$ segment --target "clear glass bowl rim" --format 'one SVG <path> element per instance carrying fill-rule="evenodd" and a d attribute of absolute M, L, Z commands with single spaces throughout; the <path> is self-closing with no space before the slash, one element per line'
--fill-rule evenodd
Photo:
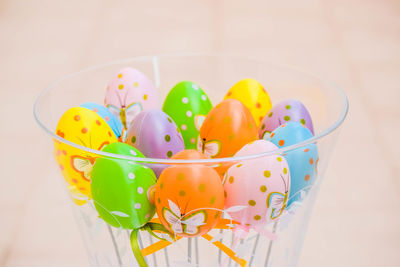
<path fill-rule="evenodd" d="M 220 164 L 228 162 L 235 162 L 253 159 L 261 157 L 266 157 L 272 155 L 287 153 L 287 152 L 309 144 L 314 143 L 336 130 L 342 124 L 348 113 L 349 105 L 347 97 L 341 88 L 333 82 L 323 81 L 321 78 L 314 74 L 294 66 L 271 62 L 264 60 L 255 59 L 237 56 L 213 54 L 195 53 L 181 53 L 177 54 L 161 54 L 157 55 L 136 57 L 113 61 L 108 63 L 92 66 L 77 72 L 71 73 L 55 81 L 42 91 L 35 101 L 33 109 L 33 114 L 36 121 L 43 130 L 53 138 L 68 145 L 84 151 L 105 157 L 144 163 L 170 164 Z M 97 69 L 119 64 L 143 61 L 151 61 L 158 58 L 169 58 L 171 57 L 179 58 L 182 57 L 213 57 L 237 60 L 242 60 L 251 61 L 255 63 L 266 63 L 270 65 L 283 68 L 303 74 L 318 80 L 337 91 L 341 97 L 341 112 L 334 123 L 311 138 L 289 146 L 266 152 L 237 157 L 233 157 L 206 159 L 191 160 L 175 159 L 147 158 L 143 158 L 128 156 L 105 152 L 78 145 L 59 136 L 54 132 L 49 129 L 41 119 L 38 111 L 42 98 L 51 90 L 64 81 Z"/>

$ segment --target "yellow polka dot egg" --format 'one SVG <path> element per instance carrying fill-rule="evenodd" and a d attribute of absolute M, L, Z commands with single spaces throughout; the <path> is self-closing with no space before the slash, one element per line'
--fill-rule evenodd
<path fill-rule="evenodd" d="M 69 141 L 79 145 L 97 150 L 101 150 L 106 145 L 112 143 L 117 142 L 117 138 L 107 122 L 95 112 L 89 109 L 82 107 L 75 107 L 67 110 L 62 116 L 58 123 L 56 130 L 56 134 Z M 57 140 L 54 141 L 55 151 L 55 157 L 65 179 L 70 186 L 71 195 L 77 204 L 84 204 L 87 197 L 91 197 L 90 187 L 91 175 L 94 163 L 95 163 L 96 155 L 71 146 Z"/>
<path fill-rule="evenodd" d="M 230 167 L 227 172 L 224 178 L 225 202 L 225 208 L 229 210 L 230 207 L 237 206 L 246 206 L 241 211 L 229 212 L 231 217 L 242 225 L 261 231 L 264 226 L 268 223 L 277 220 L 282 214 L 287 204 L 290 186 L 290 174 L 288 165 L 284 157 L 277 155 L 257 158 L 240 162 Z M 265 140 L 258 140 L 248 144 L 238 151 L 235 156 L 242 156 L 270 151 L 278 148 L 272 143 Z"/>
<path fill-rule="evenodd" d="M 255 121 L 257 126 L 258 126 L 272 106 L 270 98 L 268 94 L 262 85 L 257 81 L 253 79 L 243 79 L 236 83 L 228 92 L 223 99 L 237 99 L 248 108 L 252 115 Z"/>

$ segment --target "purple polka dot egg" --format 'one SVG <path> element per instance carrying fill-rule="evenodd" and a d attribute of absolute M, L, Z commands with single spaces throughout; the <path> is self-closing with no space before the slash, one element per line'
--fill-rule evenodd
<path fill-rule="evenodd" d="M 279 155 L 275 155 L 261 157 L 242 161 L 230 167 L 224 177 L 225 203 L 225 208 L 229 210 L 229 207 L 238 206 L 243 206 L 247 207 L 239 211 L 229 212 L 230 216 L 241 224 L 259 231 L 267 224 L 278 219 L 282 215 L 287 203 L 290 186 L 290 174 L 288 165 L 284 157 Z M 261 153 L 278 149 L 273 143 L 265 140 L 258 140 L 246 145 L 234 155 L 237 156 L 243 156 L 257 153 Z"/>
<path fill-rule="evenodd" d="M 153 158 L 169 159 L 175 154 L 185 149 L 184 142 L 181 134 L 175 123 L 167 114 L 160 110 L 146 110 L 148 111 L 143 111 L 137 115 L 131 124 L 127 132 L 127 136 L 126 143 L 127 143 L 133 146 L 143 153 L 146 157 Z M 151 167 L 158 177 L 164 166 L 157 166 L 152 164 Z"/>
<path fill-rule="evenodd" d="M 262 139 L 267 140 L 271 132 L 278 128 L 279 126 L 288 122 L 298 122 L 302 124 L 310 130 L 314 134 L 313 124 L 311 118 L 310 114 L 306 107 L 298 100 L 291 99 L 282 101 L 272 107 L 272 108 L 263 119 L 259 127 L 259 137 Z"/>

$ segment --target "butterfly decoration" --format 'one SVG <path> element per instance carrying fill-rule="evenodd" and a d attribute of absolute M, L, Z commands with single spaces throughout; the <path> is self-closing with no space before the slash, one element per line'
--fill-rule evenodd
<path fill-rule="evenodd" d="M 216 157 L 220 154 L 221 150 L 221 142 L 218 140 L 212 140 L 206 141 L 203 139 L 202 139 L 199 137 L 197 144 L 197 148 L 199 152 L 200 152 L 211 158 L 215 158 Z"/>
<path fill-rule="evenodd" d="M 91 176 L 92 170 L 96 159 L 97 158 L 90 155 L 72 155 L 71 158 L 71 165 L 73 169 L 77 172 L 81 174 L 82 178 L 90 182 L 91 180 Z M 109 144 L 109 142 L 107 141 L 102 143 L 98 149 L 98 150 L 102 150 L 105 146 Z"/>
<path fill-rule="evenodd" d="M 194 123 L 197 130 L 200 131 L 200 129 L 205 119 L 205 115 L 203 115 L 199 114 L 201 115 L 196 115 L 194 118 Z"/>
<path fill-rule="evenodd" d="M 175 234 L 180 234 L 184 233 L 190 235 L 195 235 L 200 232 L 200 226 L 204 225 L 206 221 L 206 214 L 204 211 L 200 211 L 194 212 L 188 215 L 182 214 L 179 208 L 175 203 L 168 199 L 170 209 L 165 207 L 163 209 L 163 217 L 168 223 Z"/>
<path fill-rule="evenodd" d="M 136 115 L 140 113 L 143 109 L 141 103 L 133 103 L 125 107 L 125 105 L 121 105 L 121 108 L 118 107 L 111 104 L 108 104 L 106 107 L 110 110 L 112 114 L 121 119 L 121 121 L 124 127 L 127 128 L 131 122 L 132 122 Z"/>
<path fill-rule="evenodd" d="M 94 163 L 95 163 L 95 158 L 93 157 L 83 157 L 75 155 L 73 156 L 71 156 L 71 165 L 74 170 L 81 174 L 82 178 L 88 181 L 90 181 L 90 178 Z"/>
<path fill-rule="evenodd" d="M 270 218 L 273 220 L 277 218 L 282 214 L 285 209 L 287 204 L 289 191 L 287 187 L 287 185 L 284 179 L 281 174 L 281 177 L 285 186 L 285 194 L 283 194 L 279 192 L 271 192 L 268 197 L 267 200 L 267 207 L 271 209 L 271 213 Z"/>

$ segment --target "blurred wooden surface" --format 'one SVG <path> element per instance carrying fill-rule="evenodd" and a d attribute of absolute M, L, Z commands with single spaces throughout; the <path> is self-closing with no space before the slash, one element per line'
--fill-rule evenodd
<path fill-rule="evenodd" d="M 299 266 L 400 266 L 400 159 L 399 155 L 400 117 L 400 2 L 395 0 L 315 0 L 293 1 L 183 1 L 173 0 L 150 3 L 143 1 L 76 1 L 44 0 L 40 1 L 2 0 L 0 4 L 0 43 L 1 127 L 0 136 L 2 141 L 0 189 L 0 266 L 14 267 L 31 266 L 88 266 L 84 248 L 60 182 L 54 178 L 55 165 L 50 155 L 50 142 L 32 119 L 33 100 L 46 85 L 63 75 L 91 65 L 132 56 L 181 51 L 221 52 L 262 58 L 303 67 L 342 86 L 350 99 L 350 113 L 344 124 L 312 217 Z"/>

